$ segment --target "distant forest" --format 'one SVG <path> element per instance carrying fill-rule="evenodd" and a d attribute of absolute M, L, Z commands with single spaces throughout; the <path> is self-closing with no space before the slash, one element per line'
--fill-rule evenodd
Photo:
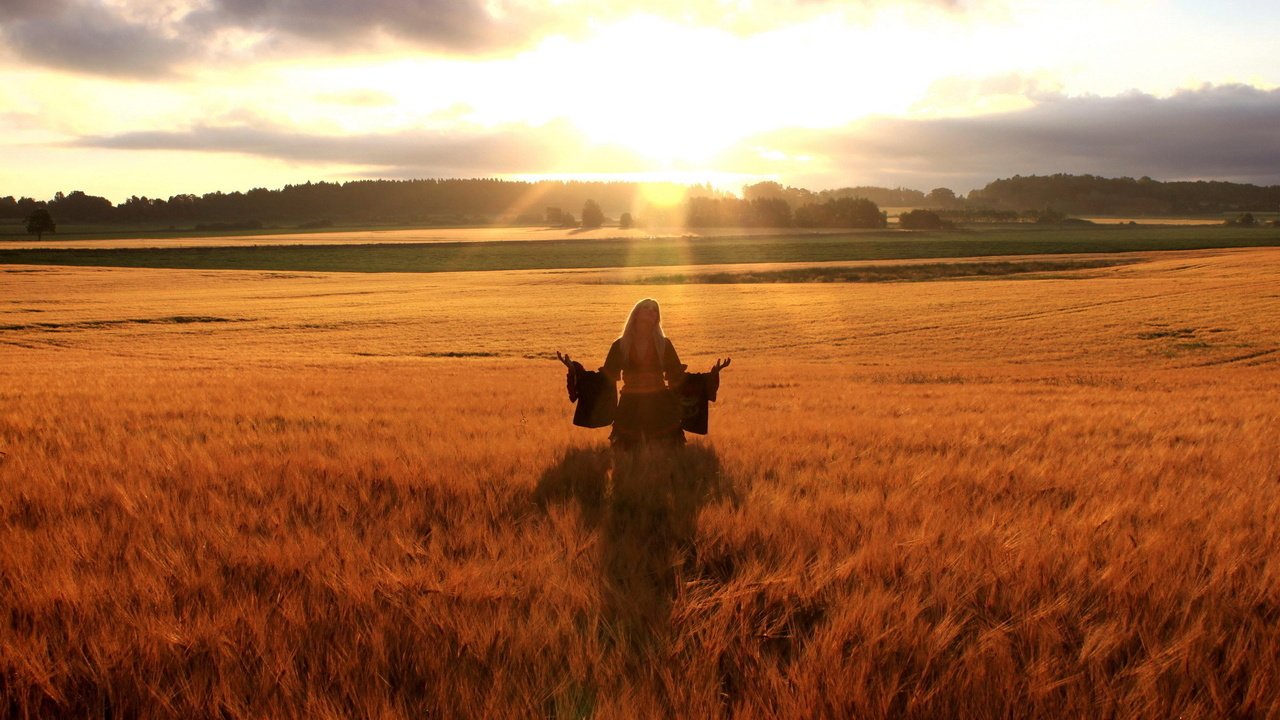
<path fill-rule="evenodd" d="M 966 206 L 1019 211 L 1046 209 L 1072 215 L 1193 215 L 1280 211 L 1280 185 L 1264 186 L 1216 181 L 1185 181 L 1163 182 L 1148 178 L 1106 178 L 1089 175 L 1018 176 L 994 181 L 982 189 L 971 191 L 965 202 Z"/>
<path fill-rule="evenodd" d="M 958 221 L 1021 221 L 1071 215 L 1206 215 L 1280 210 L 1280 187 L 1209 181 L 1160 182 L 1147 177 L 1137 179 L 1058 174 L 1000 179 L 963 197 L 944 187 L 925 192 L 904 188 L 856 187 L 817 191 L 765 182 L 744 187 L 741 199 L 708 186 L 668 186 L 666 194 L 683 193 L 685 199 L 676 207 L 645 206 L 639 184 L 618 182 L 545 181 L 532 182 L 490 179 L 363 180 L 340 183 L 319 182 L 242 192 L 175 195 L 166 199 L 133 197 L 120 204 L 80 191 L 58 194 L 49 201 L 0 196 L 0 219 L 23 220 L 42 207 L 58 222 L 238 229 L 273 226 L 322 227 L 332 224 L 573 224 L 589 201 L 611 219 L 656 225 L 806 227 L 882 227 L 885 216 L 881 208 L 923 208 Z"/>
<path fill-rule="evenodd" d="M 134 196 L 117 205 L 104 198 L 76 191 L 42 202 L 27 198 L 0 197 L 0 217 L 27 217 L 36 207 L 46 207 L 59 222 L 241 226 L 290 224 L 365 223 L 393 225 L 419 222 L 477 224 L 495 222 L 544 223 L 548 208 L 562 208 L 569 213 L 578 213 L 588 198 L 615 215 L 629 210 L 636 197 L 637 187 L 635 183 L 559 181 L 524 182 L 493 179 L 425 179 L 404 181 L 365 180 L 336 183 L 324 182 L 289 185 L 277 190 L 258 188 L 243 192 L 174 195 L 166 199 Z M 693 197 L 717 197 L 722 195 L 708 186 L 671 186 L 672 190 Z"/>

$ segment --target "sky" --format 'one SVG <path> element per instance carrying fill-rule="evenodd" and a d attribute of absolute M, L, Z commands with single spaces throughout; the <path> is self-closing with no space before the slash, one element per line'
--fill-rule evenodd
<path fill-rule="evenodd" d="M 474 177 L 706 181 L 729 191 L 764 179 L 812 189 L 870 185 L 969 191 L 1002 176 L 1061 173 L 1280 184 L 1280 3 L 1231 0 L 857 0 L 849 3 L 820 0 L 550 0 L 0 0 L 0 194 L 48 199 L 57 191 L 81 190 L 113 200 L 369 178 Z"/>

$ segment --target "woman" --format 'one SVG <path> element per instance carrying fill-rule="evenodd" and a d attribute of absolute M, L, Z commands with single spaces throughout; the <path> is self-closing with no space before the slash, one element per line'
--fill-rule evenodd
<path fill-rule="evenodd" d="M 612 343 L 601 371 L 613 382 L 623 381 L 610 437 L 612 445 L 626 449 L 644 442 L 682 445 L 686 441 L 681 427 L 682 407 L 676 391 L 684 380 L 686 365 L 681 363 L 673 345 L 663 332 L 659 307 L 656 300 L 647 298 L 638 302 L 631 311 L 620 337 Z M 730 364 L 728 359 L 715 363 L 713 374 Z M 571 365 L 569 357 L 556 353 L 567 366 Z"/>
<path fill-rule="evenodd" d="M 617 410 L 610 437 L 611 443 L 625 448 L 634 446 L 643 441 L 684 445 L 685 439 L 681 426 L 682 412 L 679 399 L 674 391 L 684 379 L 685 365 L 681 364 L 673 344 L 663 333 L 659 306 L 655 300 L 647 298 L 638 302 L 631 311 L 620 337 L 612 343 L 601 371 L 614 381 L 622 380 Z"/>

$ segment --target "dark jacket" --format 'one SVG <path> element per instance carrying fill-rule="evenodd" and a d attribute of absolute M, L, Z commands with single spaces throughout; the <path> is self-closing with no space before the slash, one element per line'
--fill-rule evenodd
<path fill-rule="evenodd" d="M 566 382 L 569 400 L 576 403 L 573 424 L 580 427 L 597 428 L 612 424 L 616 413 L 618 398 L 615 377 L 603 368 L 599 371 L 588 371 L 577 361 L 567 372 Z M 708 403 L 716 400 L 719 382 L 719 373 L 683 373 L 683 365 L 678 364 L 681 380 L 675 391 L 681 402 L 682 416 L 681 426 L 683 430 L 697 434 L 708 434 L 709 410 Z"/>

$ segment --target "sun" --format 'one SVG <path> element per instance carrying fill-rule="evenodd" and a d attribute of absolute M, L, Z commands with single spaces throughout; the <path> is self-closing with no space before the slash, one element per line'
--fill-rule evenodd
<path fill-rule="evenodd" d="M 775 176 L 808 159 L 785 151 L 789 134 L 843 126 L 856 119 L 908 104 L 893 76 L 883 81 L 865 77 L 837 92 L 824 72 L 796 72 L 787 59 L 808 56 L 816 69 L 848 66 L 842 57 L 814 56 L 811 48 L 831 46 L 833 29 L 818 23 L 744 36 L 718 28 L 683 25 L 651 16 L 637 15 L 590 28 L 588 32 L 550 37 L 523 52 L 476 61 L 434 56 L 372 57 L 363 62 L 277 70 L 296 92 L 290 121 L 330 134 L 438 133 L 443 136 L 514 138 L 503 176 L 648 176 L 638 181 L 711 183 L 724 188 L 727 176 Z M 879 47 L 885 40 L 860 35 L 855 47 Z M 899 58 L 895 72 L 900 74 L 916 66 Z"/>
<path fill-rule="evenodd" d="M 639 185 L 639 200 L 644 204 L 665 208 L 677 206 L 685 197 L 687 193 L 687 187 L 673 182 L 646 182 Z"/>
<path fill-rule="evenodd" d="M 589 143 L 619 147 L 630 151 L 652 164 L 654 168 L 675 168 L 699 166 L 710 162 L 741 139 L 746 133 L 733 131 L 718 119 L 673 107 L 661 113 L 638 113 L 631 115 L 620 113 L 598 116 L 582 113 L 573 119 Z"/>
<path fill-rule="evenodd" d="M 741 41 L 727 33 L 701 28 L 682 28 L 650 17 L 638 16 L 599 28 L 593 36 L 580 42 L 552 41 L 529 56 L 538 77 L 572 77 L 566 92 L 544 100 L 582 132 L 588 143 L 624 148 L 648 160 L 656 170 L 704 165 L 735 143 L 767 126 L 768 120 L 759 113 L 743 112 L 739 103 L 724 100 L 752 96 L 751 79 L 730 70 Z"/>

